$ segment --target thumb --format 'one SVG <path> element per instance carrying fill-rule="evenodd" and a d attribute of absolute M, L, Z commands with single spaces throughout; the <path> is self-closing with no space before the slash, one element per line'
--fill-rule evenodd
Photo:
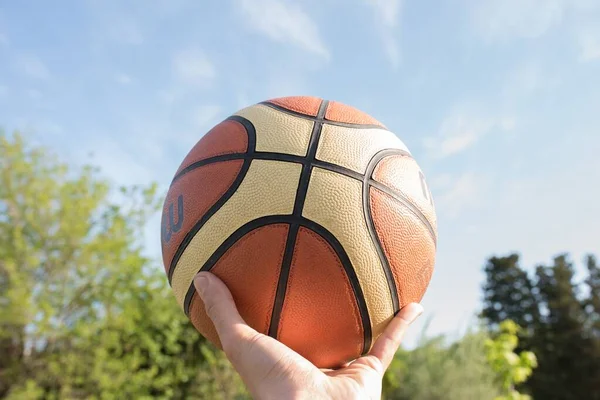
<path fill-rule="evenodd" d="M 241 316 L 238 311 L 231 293 L 222 280 L 212 273 L 203 271 L 198 273 L 194 278 L 194 285 L 198 294 L 204 303 L 206 312 L 214 325 L 222 345 L 224 352 L 229 355 L 236 352 L 236 346 L 247 338 L 258 334 L 255 330 L 248 326 Z"/>

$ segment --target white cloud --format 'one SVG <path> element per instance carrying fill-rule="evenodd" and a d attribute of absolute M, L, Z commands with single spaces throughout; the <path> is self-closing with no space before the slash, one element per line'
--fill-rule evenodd
<path fill-rule="evenodd" d="M 20 71 L 29 77 L 34 79 L 45 80 L 50 77 L 50 73 L 48 69 L 44 63 L 37 56 L 30 54 L 23 54 L 17 57 L 17 66 Z"/>
<path fill-rule="evenodd" d="M 172 63 L 173 71 L 177 78 L 185 83 L 197 85 L 201 86 L 216 78 L 217 74 L 216 68 L 203 51 L 196 49 L 188 49 L 179 52 L 174 55 Z"/>
<path fill-rule="evenodd" d="M 476 143 L 479 139 L 490 131 L 496 122 L 490 117 L 482 117 L 469 112 L 457 111 L 447 116 L 442 122 L 436 136 L 425 138 L 423 144 L 432 157 L 441 159 L 458 153 L 467 149 Z"/>
<path fill-rule="evenodd" d="M 122 85 L 129 85 L 131 82 L 132 84 L 132 78 L 128 75 L 124 73 L 117 73 L 115 76 L 115 81 Z"/>
<path fill-rule="evenodd" d="M 376 13 L 379 20 L 385 25 L 389 27 L 395 27 L 397 24 L 398 18 L 401 11 L 401 7 L 402 5 L 401 0 L 366 0 L 374 9 Z"/>
<path fill-rule="evenodd" d="M 268 37 L 272 40 L 281 43 L 287 43 L 292 44 L 306 51 L 313 53 L 326 59 L 329 59 L 330 55 L 320 35 L 318 27 L 308 14 L 302 10 L 300 6 L 287 0 L 238 0 L 237 5 L 247 21 L 252 28 Z"/>
<path fill-rule="evenodd" d="M 596 28 L 592 29 L 588 27 L 587 29 L 581 30 L 578 35 L 578 41 L 580 53 L 579 58 L 580 61 L 583 62 L 591 61 L 600 58 L 600 29 Z"/>
<path fill-rule="evenodd" d="M 384 50 L 393 67 L 396 68 L 400 65 L 400 55 L 399 46 L 396 40 L 392 31 L 387 29 L 382 35 Z"/>
<path fill-rule="evenodd" d="M 508 74 L 507 82 L 504 88 L 504 94 L 509 97 L 521 97 L 526 95 L 530 95 L 539 90 L 543 87 L 548 84 L 548 77 L 544 76 L 538 63 L 534 62 L 525 62 L 517 67 Z"/>
<path fill-rule="evenodd" d="M 476 28 L 486 39 L 491 41 L 519 37 L 534 38 L 542 35 L 552 28 L 561 23 L 572 0 L 490 0 L 486 1 L 473 1 L 471 19 Z"/>
<path fill-rule="evenodd" d="M 378 29 L 380 30 L 381 38 L 386 55 L 394 67 L 398 67 L 400 63 L 400 52 L 396 37 L 396 29 L 401 16 L 402 6 L 402 0 L 365 0 L 372 7 L 375 14 Z"/>
<path fill-rule="evenodd" d="M 467 171 L 458 176 L 446 175 L 439 179 L 434 176 L 432 182 L 436 210 L 439 215 L 443 215 L 447 218 L 455 218 L 463 211 L 477 206 L 481 202 L 482 196 L 489 182 L 482 176 L 477 174 L 472 171 Z"/>
<path fill-rule="evenodd" d="M 472 25 L 487 42 L 502 41 L 515 38 L 538 38 L 564 23 L 571 29 L 578 30 L 577 26 L 583 21 L 587 20 L 591 21 L 591 25 L 595 27 L 600 9 L 600 3 L 596 0 L 490 0 L 486 1 L 472 0 L 466 0 L 470 3 Z M 583 31 L 579 30 L 577 38 L 581 53 L 580 60 L 585 61 L 600 57 L 600 45 L 599 32 Z"/>

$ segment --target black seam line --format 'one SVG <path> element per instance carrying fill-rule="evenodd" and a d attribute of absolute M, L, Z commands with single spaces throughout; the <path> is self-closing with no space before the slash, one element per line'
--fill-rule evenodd
<path fill-rule="evenodd" d="M 376 181 L 372 177 L 374 170 L 381 160 L 389 156 L 397 155 L 412 158 L 411 154 L 401 149 L 384 149 L 375 154 L 368 164 L 364 179 L 368 179 L 368 185 L 374 187 L 387 194 L 404 205 L 418 218 L 419 218 L 428 230 L 431 236 L 435 246 L 437 246 L 437 238 L 434 230 L 430 222 L 420 210 L 408 199 L 404 195 L 380 182 Z"/>
<path fill-rule="evenodd" d="M 319 106 L 317 117 L 313 124 L 313 128 L 299 181 L 292 214 L 296 217 L 301 217 L 309 184 L 312 168 L 312 163 L 315 158 L 321 132 L 323 125 L 323 119 L 329 103 L 324 99 Z M 292 225 L 288 233 L 285 255 L 281 266 L 276 293 L 269 328 L 269 336 L 277 339 L 278 328 L 287 288 L 287 285 L 298 228 L 298 225 Z"/>
<path fill-rule="evenodd" d="M 381 125 L 371 124 L 363 124 L 347 123 L 329 120 L 328 120 L 323 117 L 322 120 L 325 124 L 337 126 L 358 129 L 378 129 L 386 131 L 390 130 Z M 319 121 L 318 116 L 316 117 L 285 108 L 275 104 L 268 102 L 262 102 L 257 104 L 263 105 L 290 115 L 313 121 Z"/>
<path fill-rule="evenodd" d="M 213 162 L 219 162 L 242 159 L 249 163 L 252 159 L 269 160 L 287 162 L 291 162 L 305 165 L 310 164 L 314 167 L 322 168 L 363 182 L 368 175 L 364 175 L 355 171 L 338 165 L 316 159 L 310 162 L 306 157 L 288 154 L 271 152 L 260 152 L 256 151 L 250 154 L 229 154 L 221 156 Z M 425 216 L 413 204 L 400 193 L 369 177 L 368 181 L 369 185 L 378 189 L 405 205 L 409 210 L 412 213 L 424 223 L 431 236 L 435 246 L 437 246 L 437 239 L 433 228 Z M 401 155 L 407 157 L 411 157 L 410 153 L 397 149 L 388 149 L 376 154 L 397 155 Z M 196 167 L 197 168 L 211 163 L 205 163 Z M 186 172 L 191 172 L 191 168 Z M 170 264 L 172 269 L 174 264 Z"/>
<path fill-rule="evenodd" d="M 171 186 L 184 175 L 193 170 L 204 166 L 219 162 L 244 159 L 248 158 L 246 153 L 231 153 L 227 154 L 224 154 L 204 159 L 193 163 L 183 169 L 178 173 L 174 177 L 171 182 Z"/>
<path fill-rule="evenodd" d="M 329 103 L 327 100 L 323 100 L 319 108 L 317 118 L 314 122 L 313 129 L 308 147 L 307 154 L 304 159 L 303 168 L 295 201 L 293 214 L 297 216 L 301 216 L 309 184 L 313 162 L 316 158 L 316 154 L 323 125 L 323 119 Z"/>
<path fill-rule="evenodd" d="M 367 166 L 367 167 L 362 184 L 363 192 L 362 190 L 363 211 L 365 222 L 368 228 L 369 234 L 374 245 L 383 269 L 386 279 L 390 296 L 392 303 L 394 315 L 399 311 L 399 302 L 397 288 L 393 274 L 381 242 L 375 228 L 372 215 L 370 196 L 370 183 L 375 168 L 379 162 L 385 155 L 387 153 L 377 152 L 372 158 Z"/>
<path fill-rule="evenodd" d="M 245 168 L 248 168 L 251 160 L 256 159 L 298 163 L 303 165 L 312 164 L 312 166 L 335 172 L 340 174 L 363 182 L 365 178 L 365 175 L 344 167 L 334 164 L 316 159 L 311 162 L 302 156 L 288 154 L 269 152 L 255 152 L 248 154 L 229 154 L 221 156 L 215 157 L 213 162 L 220 162 L 234 160 L 244 159 L 245 161 L 241 172 L 246 173 Z M 425 216 L 407 199 L 400 193 L 376 181 L 369 177 L 368 181 L 369 185 L 376 188 L 390 196 L 404 205 L 418 218 L 425 224 L 434 242 L 437 247 L 437 239 L 433 228 Z M 382 151 L 389 155 L 396 154 L 411 158 L 410 154 L 401 150 L 391 149 Z M 171 263 L 169 278 L 170 283 L 175 264 L 181 255 L 178 250 L 174 263 Z M 182 243 L 181 252 L 185 249 L 191 238 L 187 239 L 187 234 Z M 200 220 L 201 225 L 194 232 L 194 235 L 206 221 Z M 197 168 L 210 164 L 208 162 L 194 167 Z M 251 140 L 254 144 L 255 137 Z M 191 168 L 185 172 L 191 172 Z M 234 184 L 238 183 L 236 179 Z"/>
<path fill-rule="evenodd" d="M 400 202 L 409 209 L 410 212 L 418 218 L 424 224 L 428 231 L 433 241 L 434 244 L 437 248 L 437 238 L 434 230 L 431 224 L 418 208 L 415 206 L 401 194 L 394 190 L 375 180 L 369 179 L 369 185 L 375 188 L 388 195 L 394 199 Z"/>
<path fill-rule="evenodd" d="M 275 338 L 277 337 L 281 314 L 289 277 L 296 241 L 299 228 L 299 223 L 292 223 L 289 228 L 281 269 L 272 312 L 269 328 L 268 335 Z M 280 310 L 276 314 L 275 310 Z"/>
<path fill-rule="evenodd" d="M 301 156 L 290 154 L 271 152 L 256 151 L 251 154 L 241 153 L 233 153 L 221 155 L 199 161 L 190 165 L 181 171 L 173 180 L 171 185 L 183 175 L 192 171 L 197 168 L 203 167 L 215 163 L 236 160 L 245 160 L 249 159 L 268 160 L 291 162 L 301 164 L 308 164 L 309 160 L 305 156 Z M 363 180 L 364 175 L 350 169 L 331 163 L 314 159 L 312 165 L 348 176 L 358 180 Z"/>
<path fill-rule="evenodd" d="M 243 153 L 231 153 L 219 155 L 204 159 L 193 163 L 183 169 L 172 178 L 171 185 L 182 176 L 194 169 L 210 164 L 223 161 L 235 160 L 247 158 L 247 156 L 255 151 L 256 135 L 256 130 L 252 122 L 247 119 L 233 114 L 221 122 L 230 121 L 235 121 L 241 124 L 245 128 L 248 135 L 247 151 Z M 251 132 L 253 137 L 253 144 L 250 139 Z"/>
<path fill-rule="evenodd" d="M 249 222 L 238 229 L 223 242 L 198 271 L 210 271 L 233 244 L 250 232 L 266 225 L 286 223 L 287 224 L 301 226 L 311 230 L 321 236 L 333 249 L 338 257 L 347 276 L 356 301 L 363 329 L 363 347 L 362 354 L 365 354 L 370 349 L 372 338 L 372 332 L 368 310 L 362 289 L 355 271 L 349 258 L 343 247 L 336 237 L 324 227 L 315 222 L 302 217 L 290 215 L 273 215 L 262 217 Z M 192 300 L 196 294 L 196 291 L 192 281 L 189 287 L 184 300 L 184 312 L 189 318 L 189 312 Z"/>
<path fill-rule="evenodd" d="M 238 189 L 245 177 L 250 167 L 252 160 L 252 156 L 255 150 L 256 142 L 256 133 L 254 125 L 247 119 L 240 117 L 231 118 L 241 123 L 247 131 L 248 137 L 248 158 L 244 159 L 242 167 L 233 183 L 229 188 L 209 209 L 191 229 L 185 236 L 176 251 L 171 261 L 168 273 L 168 281 L 171 286 L 171 283 L 173 274 L 181 256 L 195 235 L 210 218 L 225 204 Z"/>

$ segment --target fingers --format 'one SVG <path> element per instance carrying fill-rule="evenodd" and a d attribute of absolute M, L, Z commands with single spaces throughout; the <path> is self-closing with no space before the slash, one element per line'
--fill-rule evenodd
<path fill-rule="evenodd" d="M 231 293 L 224 283 L 214 274 L 206 272 L 200 272 L 194 279 L 194 286 L 204 303 L 207 314 L 212 321 L 218 334 L 224 351 L 229 360 L 247 385 L 255 387 L 268 378 L 279 377 L 291 372 L 305 371 L 316 368 L 305 359 L 278 341 L 264 334 L 258 332 L 247 324 L 240 315 L 238 311 Z"/>
<path fill-rule="evenodd" d="M 230 353 L 234 351 L 234 347 L 244 339 L 254 335 L 257 333 L 243 320 L 238 311 L 230 291 L 226 286 L 218 277 L 211 273 L 205 272 L 200 272 L 194 278 L 194 285 L 197 291 L 204 303 L 207 314 L 213 323 L 225 352 Z"/>
<path fill-rule="evenodd" d="M 410 325 L 423 311 L 422 305 L 415 303 L 411 303 L 404 307 L 392 320 L 374 344 L 368 355 L 378 358 L 381 363 L 384 371 L 388 368 L 395 354 L 399 347 L 407 329 Z"/>

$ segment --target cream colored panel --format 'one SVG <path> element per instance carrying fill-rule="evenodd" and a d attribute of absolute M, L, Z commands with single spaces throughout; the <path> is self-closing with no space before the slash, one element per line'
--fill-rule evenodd
<path fill-rule="evenodd" d="M 264 105 L 254 105 L 238 111 L 235 115 L 241 116 L 251 121 L 256 129 L 256 151 L 274 152 L 305 156 L 306 154 L 313 128 L 313 121 L 303 118 L 293 116 Z"/>
<path fill-rule="evenodd" d="M 362 202 L 362 186 L 361 182 L 337 173 L 314 167 L 310 181 L 303 212 L 303 216 L 323 226 L 337 238 L 347 253 L 353 265 L 362 288 L 373 328 L 373 337 L 377 338 L 393 316 L 393 306 L 385 274 L 367 227 L 364 216 Z"/>
<path fill-rule="evenodd" d="M 379 151 L 385 149 L 401 149 L 408 152 L 409 151 L 405 145 L 394 133 L 381 129 L 362 129 L 338 126 L 326 124 L 323 127 L 316 155 L 317 159 L 345 167 L 360 173 L 365 173 L 367 165 L 373 156 Z"/>
<path fill-rule="evenodd" d="M 229 200 L 213 215 L 193 238 L 183 253 L 176 266 L 172 279 L 172 288 L 179 303 L 182 307 L 186 293 L 199 269 L 225 240 L 235 231 L 246 223 L 263 216 L 292 213 L 302 165 L 288 162 L 261 160 L 254 160 L 239 188 Z"/>

